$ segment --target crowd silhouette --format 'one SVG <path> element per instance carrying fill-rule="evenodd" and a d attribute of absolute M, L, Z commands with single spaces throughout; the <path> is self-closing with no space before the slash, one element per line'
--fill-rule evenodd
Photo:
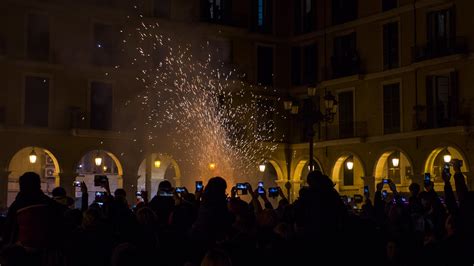
<path fill-rule="evenodd" d="M 342 199 L 329 178 L 320 172 L 310 172 L 307 178 L 308 186 L 301 189 L 296 200 L 290 203 L 282 191 L 278 188 L 278 205 L 273 207 L 267 193 L 261 193 L 246 183 L 251 199 L 249 203 L 239 198 L 237 187 L 231 187 L 231 195 L 226 194 L 228 183 L 221 177 L 212 177 L 203 189 L 193 194 L 187 191 L 177 192 L 168 181 L 162 181 L 159 185 L 157 194 L 149 201 L 146 192 L 142 193 L 143 200 L 131 209 L 126 199 L 126 190 L 118 189 L 112 194 L 106 181 L 105 185 L 106 195 L 88 206 L 87 184 L 81 183 L 83 208 L 77 210 L 63 188 L 55 188 L 52 199 L 41 192 L 40 177 L 29 171 L 19 178 L 20 191 L 1 223 L 3 233 L 0 265 L 126 266 L 131 265 L 200 265 L 204 266 L 259 265 L 474 265 L 474 193 L 468 190 L 465 179 L 458 166 L 454 165 L 455 176 L 443 172 L 444 191 L 435 192 L 433 183 L 411 184 L 409 197 L 403 197 L 393 182 L 377 183 L 375 196 L 365 192 L 363 204 L 359 210 L 354 210 L 353 205 Z M 387 195 L 382 190 L 387 185 L 391 192 Z M 450 185 L 453 177 L 455 189 Z"/>

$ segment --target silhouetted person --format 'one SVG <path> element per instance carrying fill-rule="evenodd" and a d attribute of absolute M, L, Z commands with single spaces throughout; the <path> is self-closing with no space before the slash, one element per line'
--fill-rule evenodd
<path fill-rule="evenodd" d="M 62 187 L 57 187 L 53 189 L 52 194 L 54 200 L 58 203 L 68 208 L 72 207 L 74 203 L 74 200 L 70 197 L 68 197 L 66 192 L 64 188 Z"/>
<path fill-rule="evenodd" d="M 4 243 L 15 243 L 30 249 L 38 250 L 50 248 L 57 243 L 58 229 L 61 223 L 62 213 L 64 209 L 56 202 L 44 194 L 41 190 L 41 183 L 39 174 L 31 172 L 27 172 L 19 178 L 20 191 L 9 209 L 4 234 Z"/>
<path fill-rule="evenodd" d="M 158 224 L 161 226 L 167 225 L 169 221 L 170 214 L 172 213 L 175 203 L 173 197 L 173 191 L 172 186 L 170 182 L 166 180 L 161 181 L 158 187 L 157 195 L 153 197 L 148 206 L 156 213 L 158 220 Z"/>

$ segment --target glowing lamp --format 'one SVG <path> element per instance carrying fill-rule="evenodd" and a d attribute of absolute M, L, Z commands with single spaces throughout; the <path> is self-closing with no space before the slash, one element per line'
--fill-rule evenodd
<path fill-rule="evenodd" d="M 284 101 L 284 109 L 287 110 L 291 110 L 292 108 L 292 101 Z"/>
<path fill-rule="evenodd" d="M 154 161 L 154 167 L 156 168 L 160 168 L 161 164 L 161 161 L 157 159 Z"/>
<path fill-rule="evenodd" d="M 95 164 L 96 166 L 100 166 L 102 163 L 103 159 L 98 153 L 94 159 Z"/>
<path fill-rule="evenodd" d="M 392 164 L 394 167 L 398 167 L 399 166 L 399 162 L 400 162 L 399 158 L 392 158 Z"/>
<path fill-rule="evenodd" d="M 449 163 L 451 161 L 452 157 L 451 155 L 447 154 L 443 156 L 443 159 L 445 163 Z"/>
<path fill-rule="evenodd" d="M 349 170 L 353 170 L 354 164 L 352 161 L 347 161 L 346 164 L 347 169 Z"/>
<path fill-rule="evenodd" d="M 267 166 L 263 163 L 259 165 L 259 171 L 263 173 L 265 171 L 266 167 Z"/>
<path fill-rule="evenodd" d="M 293 114 L 298 114 L 299 110 L 299 106 L 295 105 L 294 104 L 291 108 L 291 109 L 290 113 Z"/>
<path fill-rule="evenodd" d="M 308 96 L 312 97 L 316 95 L 316 89 L 317 91 L 316 87 L 308 87 Z"/>
<path fill-rule="evenodd" d="M 211 170 L 215 170 L 216 168 L 216 163 L 210 163 L 209 166 L 210 171 Z"/>
<path fill-rule="evenodd" d="M 31 164 L 32 164 L 36 163 L 37 159 L 37 155 L 34 150 L 34 148 L 33 148 L 31 153 L 29 155 L 29 160 Z"/>

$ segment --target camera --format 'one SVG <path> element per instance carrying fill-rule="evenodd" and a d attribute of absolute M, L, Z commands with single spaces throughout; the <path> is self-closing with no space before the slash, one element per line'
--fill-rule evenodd
<path fill-rule="evenodd" d="M 424 182 L 425 186 L 427 186 L 431 184 L 431 178 L 430 173 L 425 173 L 424 176 Z"/>
<path fill-rule="evenodd" d="M 258 182 L 258 185 L 257 192 L 259 195 L 263 195 L 265 194 L 265 190 L 264 187 L 263 182 Z"/>
<path fill-rule="evenodd" d="M 248 190 L 247 185 L 244 183 L 237 183 L 236 186 L 237 191 L 241 191 L 242 196 L 243 195 L 246 195 Z"/>
<path fill-rule="evenodd" d="M 104 192 L 97 191 L 95 194 L 95 201 L 98 202 L 103 202 L 106 196 L 106 193 Z"/>
<path fill-rule="evenodd" d="M 279 194 L 279 192 L 278 187 L 271 187 L 268 189 L 268 193 L 269 197 L 274 198 L 278 196 Z"/>
<path fill-rule="evenodd" d="M 383 179 L 382 182 L 383 180 L 383 184 L 388 184 L 389 183 L 389 179 Z"/>
<path fill-rule="evenodd" d="M 365 185 L 367 186 L 364 186 L 364 194 L 369 194 L 369 186 Z"/>
<path fill-rule="evenodd" d="M 74 187 L 81 187 L 81 181 L 74 181 L 73 184 Z"/>
<path fill-rule="evenodd" d="M 104 185 L 107 184 L 108 179 L 106 175 L 95 175 L 94 178 L 94 186 L 95 186 L 99 187 Z"/>
<path fill-rule="evenodd" d="M 142 196 L 142 192 L 141 191 L 137 191 L 136 194 L 137 197 L 141 197 Z"/>
<path fill-rule="evenodd" d="M 182 193 L 186 191 L 187 190 L 183 187 L 176 187 L 175 191 L 177 192 L 175 193 Z"/>
<path fill-rule="evenodd" d="M 201 192 L 203 189 L 203 182 L 201 181 L 196 181 L 196 190 L 197 192 Z"/>

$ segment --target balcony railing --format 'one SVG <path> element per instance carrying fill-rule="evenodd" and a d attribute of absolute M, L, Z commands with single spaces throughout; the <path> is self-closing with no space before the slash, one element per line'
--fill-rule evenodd
<path fill-rule="evenodd" d="M 425 46 L 413 47 L 413 61 L 416 62 L 427 60 L 439 57 L 457 54 L 463 54 L 468 52 L 467 38 L 463 37 L 458 37 L 450 39 L 438 39 L 433 41 L 429 41 Z"/>
<path fill-rule="evenodd" d="M 353 53 L 353 54 L 345 56 L 332 56 L 331 60 L 332 64 L 332 77 L 333 79 L 348 76 L 355 75 L 361 73 L 360 62 L 360 58 L 358 54 L 359 53 Z"/>
<path fill-rule="evenodd" d="M 338 123 L 326 125 L 322 125 L 316 135 L 316 139 L 323 141 L 341 139 L 362 137 L 366 137 L 368 133 L 367 122 L 363 121 L 358 121 L 351 123 Z"/>

